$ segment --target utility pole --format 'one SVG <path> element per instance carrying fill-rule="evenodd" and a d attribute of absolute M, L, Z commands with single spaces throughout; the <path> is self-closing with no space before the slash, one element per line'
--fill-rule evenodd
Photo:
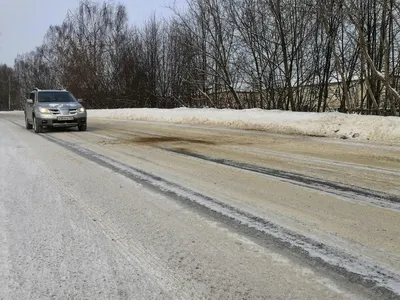
<path fill-rule="evenodd" d="M 8 103 L 9 111 L 11 111 L 11 76 L 9 73 L 8 80 Z"/>

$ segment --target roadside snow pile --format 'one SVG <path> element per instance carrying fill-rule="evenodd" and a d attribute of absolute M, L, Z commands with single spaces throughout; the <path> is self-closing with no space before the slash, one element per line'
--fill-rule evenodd
<path fill-rule="evenodd" d="M 277 133 L 294 134 L 331 137 L 344 138 L 355 138 L 365 140 L 369 140 L 393 142 L 400 142 L 400 118 L 396 117 L 365 116 L 359 115 L 348 115 L 335 112 L 329 113 L 315 113 L 295 112 L 272 110 L 270 111 L 258 109 L 239 110 L 225 109 L 192 109 L 188 108 L 166 109 L 153 109 L 144 108 L 140 109 L 121 109 L 99 110 L 88 110 L 89 117 L 121 119 L 130 120 L 165 122 L 183 124 L 198 124 L 229 127 L 238 129 L 261 130 Z"/>

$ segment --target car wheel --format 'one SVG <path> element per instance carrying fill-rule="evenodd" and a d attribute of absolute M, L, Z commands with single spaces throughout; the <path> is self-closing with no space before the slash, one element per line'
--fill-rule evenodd
<path fill-rule="evenodd" d="M 81 131 L 86 131 L 87 129 L 87 124 L 85 123 L 86 124 L 78 125 L 78 130 Z"/>
<path fill-rule="evenodd" d="M 33 128 L 35 133 L 41 133 L 42 131 L 42 127 L 39 123 L 39 122 L 36 118 L 35 116 L 33 119 Z"/>
<path fill-rule="evenodd" d="M 31 126 L 33 125 L 29 123 L 26 115 L 25 117 L 25 123 L 26 129 L 30 130 L 30 128 L 31 130 L 33 126 Z"/>

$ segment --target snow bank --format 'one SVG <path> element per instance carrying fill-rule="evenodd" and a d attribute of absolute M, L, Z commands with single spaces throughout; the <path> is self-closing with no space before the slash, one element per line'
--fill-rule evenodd
<path fill-rule="evenodd" d="M 153 109 L 144 108 L 140 109 L 126 109 L 88 110 L 89 117 L 147 121 L 166 122 L 182 124 L 197 124 L 229 127 L 238 129 L 261 130 L 277 133 L 332 137 L 391 142 L 400 142 L 400 118 L 396 117 L 390 117 L 353 115 L 343 114 L 335 112 L 325 113 L 315 113 L 293 112 L 273 110 L 269 111 L 258 109 L 239 110 L 223 109 L 192 109 L 188 108 L 166 109 Z"/>

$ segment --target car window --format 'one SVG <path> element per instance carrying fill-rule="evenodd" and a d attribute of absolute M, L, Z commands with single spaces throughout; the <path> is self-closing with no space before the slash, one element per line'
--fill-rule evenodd
<path fill-rule="evenodd" d="M 49 102 L 54 103 L 54 102 L 58 103 L 65 102 L 76 102 L 75 98 L 68 92 L 57 92 L 47 91 L 43 91 L 38 93 L 38 102 Z"/>
<path fill-rule="evenodd" d="M 30 99 L 32 99 L 35 103 L 35 93 L 31 93 L 30 95 Z"/>

